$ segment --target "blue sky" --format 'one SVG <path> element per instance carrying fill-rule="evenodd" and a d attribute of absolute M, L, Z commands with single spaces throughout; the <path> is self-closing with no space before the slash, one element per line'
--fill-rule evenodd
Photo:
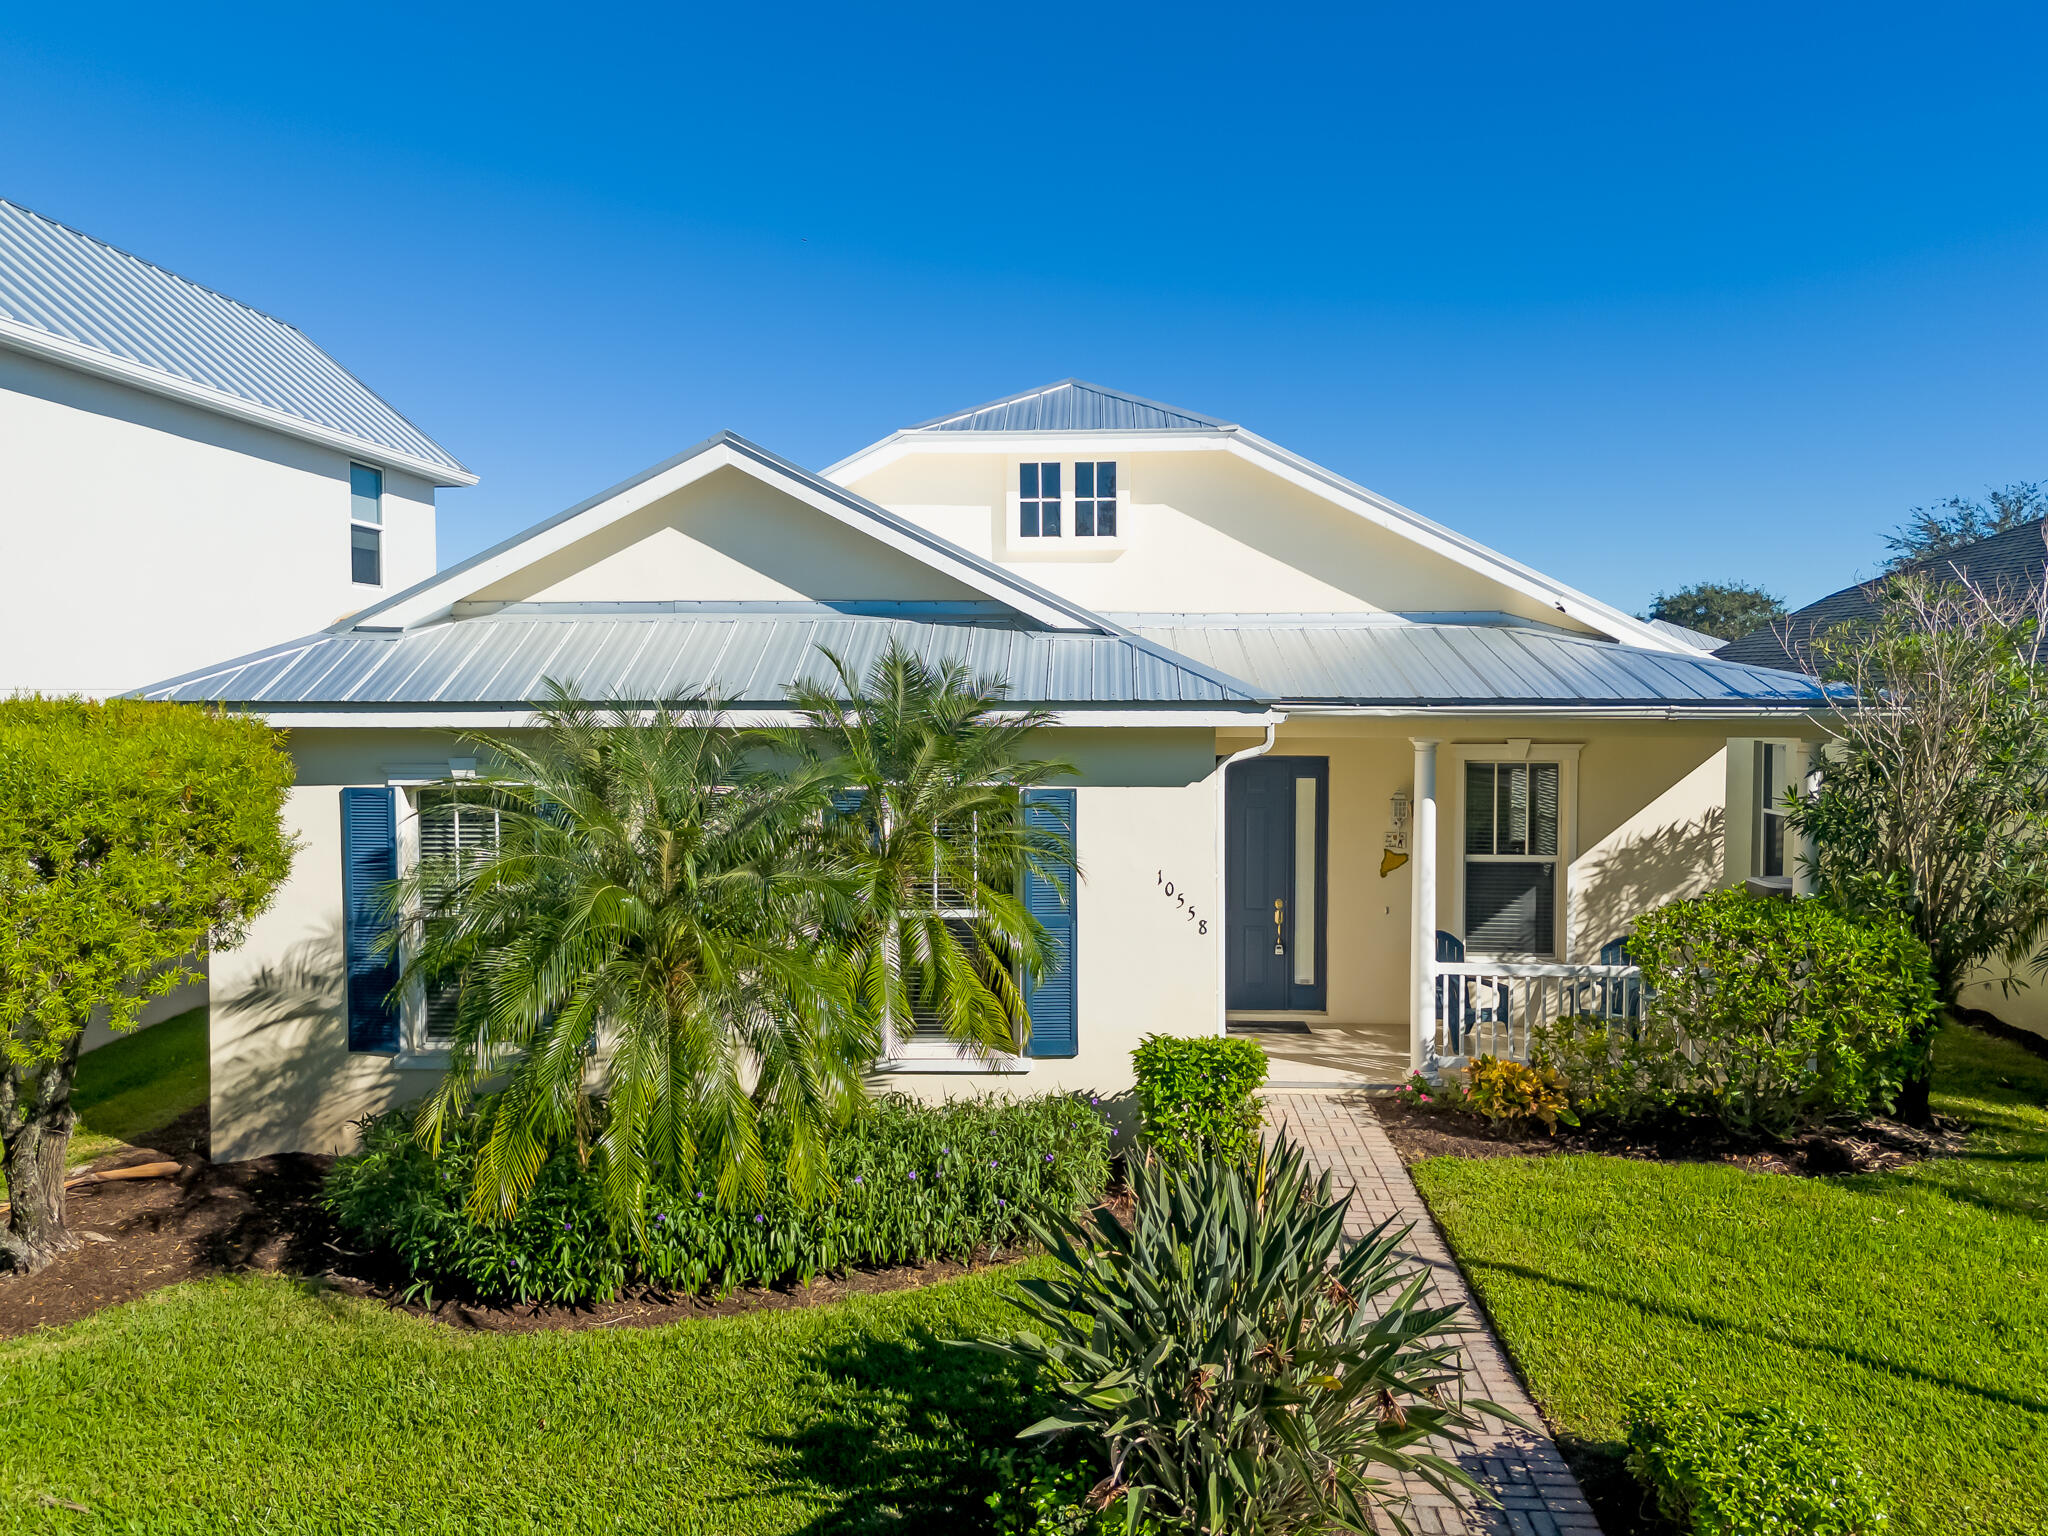
<path fill-rule="evenodd" d="M 14 7 L 0 23 L 0 192 L 303 327 L 484 477 L 442 497 L 441 558 L 450 562 L 725 426 L 819 468 L 899 425 L 1072 374 L 1232 419 L 1630 609 L 1695 578 L 1755 579 L 1803 602 L 1876 567 L 1883 533 L 1912 505 L 2048 472 L 2048 217 L 2043 12 L 2038 6 L 1184 7 L 350 7 L 163 7 Z"/>

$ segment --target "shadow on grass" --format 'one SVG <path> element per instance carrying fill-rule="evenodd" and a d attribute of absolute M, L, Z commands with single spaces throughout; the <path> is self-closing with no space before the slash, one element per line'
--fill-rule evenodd
<path fill-rule="evenodd" d="M 827 1417 L 799 1433 L 776 1440 L 782 1481 L 791 1493 L 836 1501 L 800 1529 L 808 1536 L 856 1536 L 885 1531 L 982 1532 L 992 1530 L 992 1513 L 986 1501 L 996 1482 L 984 1465 L 984 1451 L 1015 1444 L 1014 1433 L 1033 1417 L 1019 1369 L 998 1358 L 961 1347 L 921 1328 L 902 1338 L 864 1338 L 835 1342 L 807 1361 L 828 1405 Z"/>
<path fill-rule="evenodd" d="M 1617 1303 L 1646 1313 L 1682 1322 L 1708 1332 L 1758 1339 L 1816 1355 L 1830 1356 L 1874 1371 L 1900 1377 L 2048 1417 L 2048 1402 L 1978 1385 L 1834 1343 L 1802 1337 L 1788 1331 L 1720 1317 L 1697 1309 L 1656 1302 L 1616 1289 L 1553 1275 L 1527 1265 L 1479 1259 L 1466 1259 L 1466 1268 L 1528 1280 L 1591 1298 Z"/>

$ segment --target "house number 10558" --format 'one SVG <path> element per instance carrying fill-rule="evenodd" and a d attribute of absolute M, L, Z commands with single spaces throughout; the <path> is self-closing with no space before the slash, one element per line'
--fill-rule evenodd
<path fill-rule="evenodd" d="M 1199 918 L 1196 909 L 1188 903 L 1185 893 L 1177 889 L 1175 882 L 1167 881 L 1161 869 L 1157 875 L 1157 886 L 1167 898 L 1177 902 L 1179 908 L 1183 909 L 1187 920 L 1196 924 L 1199 933 L 1205 935 L 1208 931 L 1207 920 Z"/>

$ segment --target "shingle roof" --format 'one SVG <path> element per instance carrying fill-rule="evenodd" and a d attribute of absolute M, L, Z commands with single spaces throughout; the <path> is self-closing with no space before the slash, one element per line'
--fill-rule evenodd
<path fill-rule="evenodd" d="M 1737 639 L 1717 653 L 1720 660 L 1770 667 L 1802 667 L 1810 656 L 1814 638 L 1838 626 L 1868 620 L 1876 614 L 1886 575 L 1832 593 L 1775 623 Z M 1903 571 L 1939 582 L 1961 580 L 1989 589 L 2021 590 L 2048 582 L 2048 520 L 2035 520 L 1947 554 L 1920 561 Z"/>
<path fill-rule="evenodd" d="M 908 431 L 1110 431 L 1163 430 L 1214 431 L 1229 428 L 1235 424 L 1152 401 L 1126 392 L 1071 378 L 918 424 Z"/>
<path fill-rule="evenodd" d="M 99 356 L 138 372 L 137 384 L 177 384 L 179 397 L 255 407 L 405 460 L 405 466 L 449 484 L 473 484 L 474 475 L 295 327 L 27 209 L 0 199 L 0 343 L 76 362 Z"/>
<path fill-rule="evenodd" d="M 1494 623 L 1414 621 L 1395 615 L 1308 615 L 1123 614 L 1107 616 L 1149 641 L 1248 683 L 1272 701 L 1374 707 L 1583 708 L 1669 707 L 1675 711 L 1809 709 L 1825 702 L 1819 684 L 1800 674 L 1728 663 L 1714 658 L 1631 647 L 1504 619 Z"/>
<path fill-rule="evenodd" d="M 587 697 L 651 702 L 701 688 L 743 705 L 781 705 L 794 679 L 831 687 L 834 678 L 819 647 L 828 647 L 861 672 L 895 639 L 929 660 L 959 660 L 976 673 L 1006 677 L 1015 700 L 1047 706 L 1200 704 L 1252 710 L 1262 707 L 1249 691 L 1125 635 L 1048 631 L 992 604 L 647 603 L 611 605 L 521 604 L 465 615 L 398 633 L 326 632 L 139 691 L 146 697 L 262 708 L 266 710 L 524 707 L 550 678 L 575 686 Z"/>

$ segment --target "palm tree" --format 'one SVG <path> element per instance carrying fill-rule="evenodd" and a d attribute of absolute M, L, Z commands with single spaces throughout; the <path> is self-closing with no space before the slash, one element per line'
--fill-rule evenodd
<path fill-rule="evenodd" d="M 497 813 L 497 847 L 467 851 L 460 865 L 429 857 L 391 895 L 417 935 L 400 986 L 421 989 L 450 1024 L 452 1065 L 416 1121 L 430 1147 L 475 1108 L 479 1151 L 470 1207 L 481 1217 L 510 1211 L 531 1187 L 548 1157 L 567 1144 L 598 1161 L 606 1203 L 617 1220 L 636 1227 L 651 1181 L 694 1178 L 708 1163 L 720 1198 L 732 1206 L 765 1190 L 764 1125 L 796 1188 L 817 1188 L 827 1134 L 858 1104 L 880 1042 L 851 1009 L 843 968 L 819 936 L 847 926 L 848 880 L 833 870 L 824 814 L 829 791 L 818 771 L 763 772 L 761 734 L 734 728 L 707 698 L 682 699 L 641 717 L 621 706 L 597 708 L 550 682 L 532 736 L 472 736 L 495 770 L 464 792 Z"/>
<path fill-rule="evenodd" d="M 1023 815 L 1022 790 L 1077 771 L 1068 763 L 1025 756 L 1027 737 L 1052 723 L 1047 712 L 1006 706 L 1007 686 L 952 661 L 931 665 L 893 641 L 862 678 L 830 649 L 823 652 L 837 676 L 837 690 L 797 683 L 789 691 L 807 726 L 783 736 L 784 744 L 833 784 L 838 850 L 854 890 L 853 926 L 843 939 L 854 1011 L 883 1039 L 909 1037 L 921 1020 L 937 1024 L 948 1038 L 982 1054 L 1014 1052 L 1030 1027 L 1017 974 L 1042 975 L 1054 958 L 1044 926 L 1027 911 L 1019 890 L 1027 867 L 1065 891 L 1072 844 L 1065 832 L 1033 827 Z"/>

